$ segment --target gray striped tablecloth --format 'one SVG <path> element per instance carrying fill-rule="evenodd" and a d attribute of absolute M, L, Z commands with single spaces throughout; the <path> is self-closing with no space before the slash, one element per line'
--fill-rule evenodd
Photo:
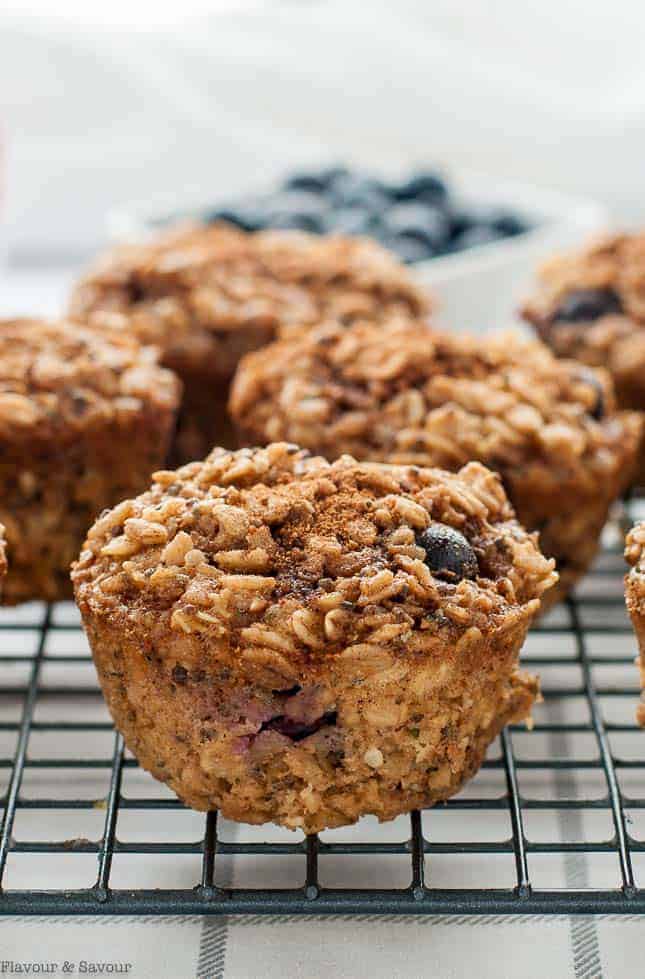
<path fill-rule="evenodd" d="M 11 975 L 9 963 L 58 963 L 58 971 L 43 973 L 56 976 L 79 975 L 80 962 L 130 964 L 130 970 L 103 974 L 122 974 L 137 979 L 326 979 L 358 977 L 373 979 L 418 979 L 422 977 L 497 979 L 543 979 L 550 976 L 559 979 L 626 979 L 644 974 L 643 947 L 645 920 L 641 917 L 568 918 L 556 917 L 411 918 L 387 916 L 355 918 L 89 918 L 14 918 L 0 922 L 0 976 Z M 65 962 L 73 964 L 75 972 L 62 972 Z"/>

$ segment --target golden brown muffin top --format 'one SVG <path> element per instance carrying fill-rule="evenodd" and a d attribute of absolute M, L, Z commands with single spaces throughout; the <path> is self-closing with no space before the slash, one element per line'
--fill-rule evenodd
<path fill-rule="evenodd" d="M 249 233 L 225 224 L 178 226 L 143 244 L 123 246 L 106 255 L 77 286 L 71 302 L 72 315 L 110 320 L 117 325 L 128 325 L 140 339 L 160 345 L 164 351 L 176 345 L 180 334 L 200 329 L 222 334 L 250 328 L 269 327 L 280 335 L 332 318 L 347 324 L 359 316 L 380 319 L 391 312 L 406 311 L 421 315 L 429 310 L 428 298 L 402 264 L 390 253 L 369 239 L 314 235 L 295 231 L 265 231 Z"/>
<path fill-rule="evenodd" d="M 233 385 L 230 405 L 235 420 L 247 441 L 257 442 L 287 439 L 326 455 L 344 451 L 362 459 L 441 466 L 452 470 L 475 458 L 506 476 L 517 474 L 528 481 L 537 474 L 543 489 L 573 480 L 581 490 L 633 462 L 641 424 L 638 416 L 616 412 L 612 386 L 607 373 L 556 358 L 543 344 L 506 333 L 477 338 L 430 332 L 419 322 L 402 320 L 377 328 L 370 324 L 357 324 L 348 329 L 321 328 L 298 340 L 284 341 L 243 359 Z"/>
<path fill-rule="evenodd" d="M 73 573 L 77 601 L 84 614 L 122 623 L 155 643 L 173 634 L 179 662 L 200 662 L 205 647 L 215 655 L 295 679 L 299 668 L 332 654 L 352 657 L 394 647 L 407 656 L 441 650 L 441 643 L 470 642 L 533 617 L 541 594 L 555 582 L 554 563 L 542 557 L 535 540 L 516 521 L 497 476 L 473 462 L 454 475 L 437 470 L 359 463 L 347 456 L 331 464 L 285 443 L 261 449 L 212 452 L 204 462 L 189 464 L 175 472 L 158 472 L 150 491 L 109 511 L 94 524 Z"/>
<path fill-rule="evenodd" d="M 0 320 L 0 436 L 12 440 L 24 439 L 27 433 L 43 439 L 63 430 L 73 431 L 107 421 L 117 413 L 139 413 L 144 406 L 152 408 L 177 404 L 179 396 L 179 384 L 171 372 L 157 365 L 157 350 L 140 346 L 133 340 L 121 334 L 91 330 L 71 321 L 51 322 L 32 319 Z"/>
<path fill-rule="evenodd" d="M 645 322 L 645 233 L 606 236 L 579 250 L 553 256 L 540 268 L 536 293 L 525 305 L 523 311 L 526 318 L 535 323 L 556 322 L 589 322 L 605 316 L 627 316 L 641 323 Z"/>
<path fill-rule="evenodd" d="M 640 521 L 633 526 L 626 538 L 624 555 L 627 562 L 633 570 L 628 577 L 633 581 L 637 580 L 637 577 L 645 575 L 645 521 Z M 645 577 L 641 577 L 643 595 L 645 598 Z"/>

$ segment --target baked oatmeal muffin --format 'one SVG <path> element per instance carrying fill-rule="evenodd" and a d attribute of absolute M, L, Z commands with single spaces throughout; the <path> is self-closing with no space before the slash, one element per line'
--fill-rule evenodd
<path fill-rule="evenodd" d="M 101 510 L 148 485 L 150 473 L 165 460 L 179 397 L 179 383 L 170 372 L 157 366 L 155 350 L 141 347 L 126 336 L 103 336 L 70 322 L 50 323 L 26 319 L 0 322 L 0 521 L 5 525 L 9 568 L 4 584 L 4 601 L 11 604 L 29 599 L 56 600 L 72 596 L 69 571 L 92 521 Z"/>
<path fill-rule="evenodd" d="M 347 452 L 359 459 L 432 466 L 455 470 L 474 458 L 500 473 L 520 521 L 530 530 L 539 530 L 542 551 L 557 561 L 561 584 L 548 597 L 551 604 L 560 599 L 587 568 L 595 554 L 610 505 L 631 479 L 641 427 L 639 416 L 616 412 L 609 376 L 576 363 L 556 359 L 543 344 L 506 334 L 478 338 L 430 333 L 414 322 L 400 321 L 376 330 L 367 323 L 342 331 L 333 327 L 316 330 L 298 341 L 282 341 L 261 354 L 249 354 L 241 364 L 232 389 L 231 410 L 244 445 L 287 439 L 328 457 Z"/>
<path fill-rule="evenodd" d="M 645 522 L 640 522 L 633 527 L 626 539 L 625 558 L 631 568 L 625 579 L 626 602 L 639 645 L 639 657 L 637 661 L 640 671 L 641 686 L 645 692 Z M 645 694 L 636 710 L 636 719 L 641 726 L 645 728 Z"/>
<path fill-rule="evenodd" d="M 523 317 L 534 325 L 542 339 L 560 356 L 574 358 L 589 365 L 606 367 L 612 375 L 619 407 L 644 411 L 645 407 L 645 233 L 607 237 L 580 251 L 554 257 L 541 268 L 535 293 L 522 307 Z M 641 453 L 639 482 L 645 482 L 645 455 Z"/>
<path fill-rule="evenodd" d="M 205 226 L 186 226 L 166 232 L 148 243 L 120 248 L 105 257 L 78 285 L 71 299 L 71 314 L 95 322 L 109 322 L 144 342 L 157 344 L 163 352 L 163 363 L 176 371 L 184 382 L 184 398 L 178 432 L 176 458 L 180 462 L 203 457 L 216 445 L 232 445 L 234 441 L 226 411 L 229 382 L 241 356 L 270 342 L 277 335 L 289 335 L 329 317 L 346 324 L 361 316 L 377 321 L 398 310 L 423 315 L 428 309 L 428 299 L 398 259 L 370 240 L 281 231 L 247 232 L 223 223 Z"/>
<path fill-rule="evenodd" d="M 515 519 L 497 476 L 474 462 L 455 475 L 436 470 L 359 463 L 346 456 L 332 465 L 285 443 L 261 449 L 213 452 L 205 461 L 155 475 L 150 491 L 113 509 L 95 522 L 73 572 L 75 591 L 106 698 L 116 724 L 142 766 L 167 783 L 188 806 L 201 810 L 218 808 L 227 818 L 254 823 L 272 821 L 309 832 L 353 822 L 367 812 L 384 819 L 450 797 L 480 766 L 487 747 L 505 723 L 528 717 L 538 681 L 517 671 L 518 653 L 542 595 L 556 578 L 552 565 Z"/>

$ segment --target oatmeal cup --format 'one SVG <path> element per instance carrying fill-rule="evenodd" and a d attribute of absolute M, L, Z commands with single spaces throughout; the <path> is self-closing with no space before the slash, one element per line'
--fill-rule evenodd
<path fill-rule="evenodd" d="M 641 726 L 645 727 L 645 522 L 641 521 L 635 525 L 629 533 L 626 540 L 625 558 L 631 568 L 625 579 L 625 591 L 627 608 L 632 622 L 639 646 L 639 655 L 637 662 L 640 672 L 641 687 L 644 692 L 636 711 L 636 719 Z"/>
<path fill-rule="evenodd" d="M 540 270 L 534 294 L 523 306 L 520 312 L 558 356 L 571 357 L 592 366 L 601 366 L 609 370 L 613 380 L 619 407 L 645 411 L 645 233 L 616 235 L 602 239 L 579 251 L 553 257 Z M 638 481 L 645 484 L 645 453 L 641 452 Z"/>
<path fill-rule="evenodd" d="M 450 797 L 479 768 L 488 745 L 506 723 L 527 718 L 538 691 L 536 679 L 518 672 L 518 653 L 544 593 L 558 576 L 531 536 L 517 523 L 497 476 L 474 462 L 454 474 L 415 467 L 359 463 L 347 456 L 331 464 L 285 443 L 262 449 L 214 452 L 204 461 L 155 475 L 151 490 L 103 515 L 92 528 L 73 573 L 76 596 L 107 702 L 117 726 L 141 764 L 195 810 L 219 809 L 226 818 L 254 823 L 270 821 L 309 832 L 351 823 L 369 812 L 383 820 Z"/>
<path fill-rule="evenodd" d="M 3 600 L 10 604 L 31 599 L 57 600 L 71 597 L 70 567 L 94 518 L 103 509 L 140 490 L 149 483 L 150 473 L 165 461 L 179 399 L 179 383 L 170 372 L 157 366 L 155 351 L 122 336 L 101 335 L 70 322 L 51 323 L 34 320 L 0 321 L 0 520 L 5 528 L 9 568 L 4 580 Z"/>
<path fill-rule="evenodd" d="M 183 226 L 162 234 L 146 244 L 122 247 L 107 255 L 75 288 L 70 307 L 73 315 L 93 323 L 106 323 L 162 349 L 164 364 L 177 372 L 185 385 L 175 453 L 176 462 L 202 457 L 216 445 L 232 445 L 233 438 L 226 410 L 229 382 L 241 357 L 281 336 L 304 330 L 328 317 L 346 325 L 360 316 L 376 321 L 400 311 L 422 315 L 429 311 L 428 297 L 397 258 L 370 240 L 282 231 L 247 232 L 223 223 L 205 226 Z"/>
<path fill-rule="evenodd" d="M 475 338 L 424 331 L 417 322 L 401 320 L 375 330 L 371 324 L 356 324 L 348 330 L 324 327 L 296 340 L 278 342 L 261 354 L 250 354 L 242 361 L 233 384 L 230 405 L 242 444 L 263 444 L 284 438 L 330 458 L 346 452 L 359 459 L 456 469 L 474 459 L 499 472 L 520 520 L 529 530 L 539 530 L 542 551 L 556 560 L 561 582 L 550 594 L 546 604 L 560 600 L 592 563 L 611 504 L 629 483 L 635 466 L 641 430 L 640 415 L 616 411 L 609 375 L 576 363 L 555 358 L 543 344 L 506 334 Z"/>

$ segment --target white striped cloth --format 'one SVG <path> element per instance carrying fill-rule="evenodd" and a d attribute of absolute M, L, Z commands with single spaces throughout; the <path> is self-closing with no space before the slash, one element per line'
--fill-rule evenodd
<path fill-rule="evenodd" d="M 54 976 L 78 975 L 80 962 L 129 965 L 129 979 L 349 979 L 368 977 L 372 979 L 462 979 L 467 975 L 483 979 L 545 979 L 624 979 L 642 974 L 644 917 L 588 917 L 438 917 L 418 918 L 387 916 L 364 918 L 176 918 L 20 918 L 0 920 L 0 975 L 12 975 L 6 963 L 58 963 Z M 76 972 L 62 972 L 64 962 L 75 964 Z"/>

